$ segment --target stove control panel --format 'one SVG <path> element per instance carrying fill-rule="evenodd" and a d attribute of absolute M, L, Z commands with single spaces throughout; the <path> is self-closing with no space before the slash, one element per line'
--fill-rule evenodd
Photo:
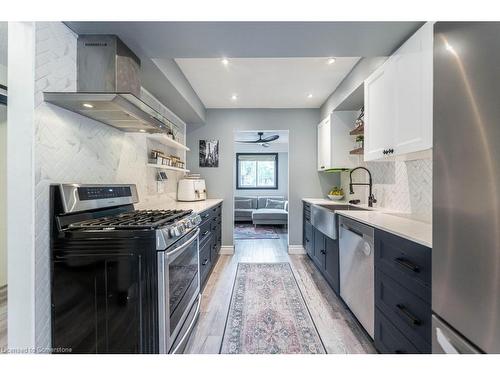
<path fill-rule="evenodd" d="M 196 214 L 191 215 L 182 219 L 167 227 L 157 230 L 157 250 L 164 250 L 172 243 L 180 237 L 184 236 L 187 232 L 198 226 L 202 222 L 200 215 Z"/>

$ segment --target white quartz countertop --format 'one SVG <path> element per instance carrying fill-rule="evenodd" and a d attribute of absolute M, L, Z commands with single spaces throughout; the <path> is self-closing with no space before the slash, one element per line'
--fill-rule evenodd
<path fill-rule="evenodd" d="M 211 199 L 207 199 L 203 201 L 189 202 L 181 202 L 177 201 L 173 202 L 169 202 L 164 204 L 154 204 L 154 206 L 147 208 L 156 209 L 167 209 L 174 210 L 172 209 L 181 210 L 193 210 L 193 212 L 198 213 L 202 212 L 211 208 L 223 202 L 223 199 L 217 199 L 213 198 Z"/>
<path fill-rule="evenodd" d="M 376 208 L 371 208 L 366 205 L 354 205 L 344 201 L 334 201 L 327 199 L 304 198 L 303 201 L 313 204 L 326 205 L 350 205 L 366 209 L 369 211 L 358 211 L 342 210 L 334 211 L 338 214 L 391 233 L 428 247 L 432 249 L 432 224 L 410 218 L 405 216 L 410 216 L 405 214 Z"/>

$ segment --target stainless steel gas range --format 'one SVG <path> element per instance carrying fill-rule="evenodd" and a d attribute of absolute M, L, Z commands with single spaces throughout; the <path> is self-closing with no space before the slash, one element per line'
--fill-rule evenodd
<path fill-rule="evenodd" d="M 61 348 L 70 349 L 74 353 L 178 353 L 182 351 L 199 314 L 200 297 L 199 245 L 198 241 L 200 217 L 190 211 L 174 210 L 136 210 L 133 205 L 139 202 L 135 185 L 98 185 L 62 184 L 51 186 L 51 288 L 52 310 L 52 345 L 54 349 Z"/>

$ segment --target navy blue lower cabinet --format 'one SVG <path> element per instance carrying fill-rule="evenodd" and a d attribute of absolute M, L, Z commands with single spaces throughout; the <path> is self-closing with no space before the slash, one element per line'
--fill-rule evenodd
<path fill-rule="evenodd" d="M 422 245 L 416 243 L 384 231 L 375 230 L 375 265 L 382 271 L 396 280 L 424 300 L 431 302 L 431 249 Z"/>
<path fill-rule="evenodd" d="M 312 226 L 310 222 L 310 205 L 304 202 L 303 225 L 303 245 L 307 254 L 335 292 L 338 294 L 340 293 L 339 270 L 339 242 L 328 237 L 320 231 Z"/>
<path fill-rule="evenodd" d="M 381 353 L 431 353 L 431 319 L 432 315 L 431 306 L 431 249 L 413 242 L 380 230 L 375 230 L 375 345 Z"/>
<path fill-rule="evenodd" d="M 323 273 L 324 272 L 325 260 L 326 249 L 325 248 L 325 235 L 320 231 L 313 227 L 314 251 L 313 260 Z"/>
<path fill-rule="evenodd" d="M 339 271 L 339 243 L 338 239 L 334 240 L 330 238 L 325 236 L 325 248 L 326 252 L 325 257 L 325 263 L 324 276 L 337 294 L 341 293 L 340 292 Z"/>
<path fill-rule="evenodd" d="M 201 288 L 203 289 L 210 274 L 218 260 L 222 242 L 222 204 L 218 205 L 200 213 L 200 215 L 203 221 L 200 226 L 199 243 L 200 263 L 200 272 Z"/>
<path fill-rule="evenodd" d="M 416 347 L 402 334 L 378 308 L 375 308 L 375 345 L 379 352 L 385 354 L 416 354 L 420 353 Z"/>
<path fill-rule="evenodd" d="M 313 228 L 310 222 L 305 222 L 304 225 L 304 247 L 306 251 L 306 253 L 311 257 L 315 256 L 314 255 L 314 251 L 313 232 Z"/>

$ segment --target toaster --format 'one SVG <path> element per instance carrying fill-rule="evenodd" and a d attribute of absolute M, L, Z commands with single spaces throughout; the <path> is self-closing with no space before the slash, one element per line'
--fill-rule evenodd
<path fill-rule="evenodd" d="M 177 201 L 198 201 L 205 200 L 207 197 L 205 181 L 204 179 L 182 179 L 178 181 Z"/>

